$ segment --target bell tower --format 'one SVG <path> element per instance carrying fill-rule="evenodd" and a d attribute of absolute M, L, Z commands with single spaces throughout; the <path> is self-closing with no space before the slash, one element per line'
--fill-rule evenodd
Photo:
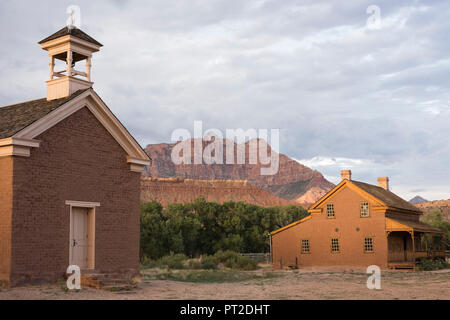
<path fill-rule="evenodd" d="M 47 82 L 47 100 L 52 100 L 69 96 L 78 90 L 92 87 L 91 76 L 91 68 L 92 54 L 99 51 L 103 45 L 73 25 L 69 25 L 60 30 L 39 42 L 43 50 L 48 51 L 49 59 L 49 79 Z M 55 70 L 55 64 L 56 60 L 64 61 L 65 65 L 64 70 Z M 77 63 L 85 65 L 85 71 L 79 71 L 75 69 Z"/>

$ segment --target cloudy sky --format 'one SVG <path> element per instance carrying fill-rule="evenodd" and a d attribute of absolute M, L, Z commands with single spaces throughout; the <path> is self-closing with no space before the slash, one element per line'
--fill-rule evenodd
<path fill-rule="evenodd" d="M 66 8 L 73 4 L 81 7 L 81 29 L 105 45 L 94 57 L 92 73 L 95 89 L 141 144 L 168 142 L 174 129 L 185 128 L 192 131 L 194 120 L 202 120 L 205 128 L 244 128 L 280 129 L 280 151 L 321 172 L 332 182 L 338 182 L 339 169 L 352 169 L 354 179 L 376 184 L 376 176 L 390 176 L 392 190 L 408 199 L 418 194 L 430 200 L 450 198 L 450 1 L 389 0 L 353 1 L 281 0 L 95 1 L 35 1 L 1 0 L 0 5 L 0 106 L 45 96 L 48 73 L 48 57 L 36 43 L 63 27 L 67 19 Z M 380 8 L 380 20 L 374 20 L 374 11 L 366 12 L 371 4 Z"/>

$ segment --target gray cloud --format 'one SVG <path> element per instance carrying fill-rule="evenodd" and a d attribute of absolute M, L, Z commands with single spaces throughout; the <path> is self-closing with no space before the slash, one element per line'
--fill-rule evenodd
<path fill-rule="evenodd" d="M 111 108 L 142 144 L 168 142 L 172 131 L 180 127 L 192 130 L 194 120 L 203 120 L 205 128 L 281 128 L 281 152 L 298 159 L 331 158 L 364 159 L 352 168 L 356 178 L 365 181 L 375 181 L 377 176 L 390 175 L 393 188 L 406 198 L 414 196 L 411 190 L 425 190 L 423 196 L 429 199 L 450 198 L 450 132 L 449 53 L 450 5 L 447 1 L 389 0 L 375 2 L 381 9 L 381 30 L 366 29 L 366 9 L 373 1 L 262 1 L 201 0 L 189 1 L 84 1 L 76 3 L 82 8 L 82 29 L 104 44 L 102 51 L 93 57 L 94 87 Z M 44 96 L 47 73 L 47 58 L 36 42 L 62 27 L 66 20 L 65 10 L 71 1 L 40 1 L 38 6 L 32 1 L 1 1 L 0 6 L 0 69 L 0 106 Z M 316 167 L 330 177 L 339 177 L 339 165 Z"/>

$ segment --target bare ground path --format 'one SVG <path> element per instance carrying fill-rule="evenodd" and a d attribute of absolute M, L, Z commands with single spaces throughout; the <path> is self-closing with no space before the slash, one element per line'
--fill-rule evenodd
<path fill-rule="evenodd" d="M 63 283 L 58 284 L 23 287 L 0 291 L 0 299 L 134 299 L 238 299 L 371 299 L 387 299 L 391 300 L 400 299 L 450 299 L 450 269 L 427 272 L 387 271 L 382 273 L 381 290 L 367 290 L 366 283 L 368 275 L 360 271 L 334 272 L 317 270 L 307 270 L 281 271 L 275 272 L 276 277 L 265 279 L 257 279 L 228 283 L 195 283 L 164 280 L 143 280 L 135 291 L 131 293 L 121 293 L 85 288 L 78 292 L 67 292 L 63 290 Z"/>

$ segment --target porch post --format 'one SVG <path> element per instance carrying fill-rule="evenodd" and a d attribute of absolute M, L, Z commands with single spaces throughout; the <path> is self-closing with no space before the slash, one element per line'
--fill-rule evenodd
<path fill-rule="evenodd" d="M 429 237 L 427 233 L 425 233 L 425 239 L 427 254 L 427 258 L 432 257 L 432 237 L 431 239 L 431 243 L 427 240 L 429 240 Z"/>
<path fill-rule="evenodd" d="M 441 234 L 441 251 L 445 252 L 444 253 L 444 262 L 446 259 L 446 249 L 447 249 L 445 245 L 444 236 L 444 234 Z"/>
<path fill-rule="evenodd" d="M 412 242 L 412 251 L 413 261 L 415 264 L 415 241 L 414 230 L 412 230 L 410 234 L 411 234 Z"/>
<path fill-rule="evenodd" d="M 387 235 L 387 239 L 386 243 L 387 247 L 387 263 L 389 267 L 389 263 L 391 259 L 391 253 L 389 249 L 389 238 L 391 231 L 387 231 L 386 233 Z"/>

